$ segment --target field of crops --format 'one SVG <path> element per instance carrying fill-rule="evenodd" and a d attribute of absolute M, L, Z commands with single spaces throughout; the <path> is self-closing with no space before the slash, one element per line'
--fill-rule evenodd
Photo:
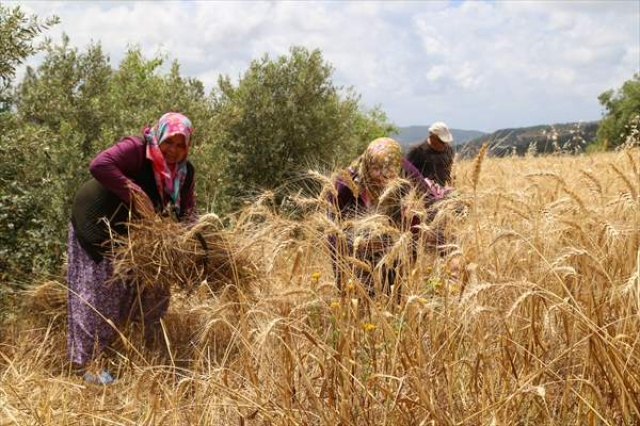
<path fill-rule="evenodd" d="M 436 220 L 446 227 L 451 244 L 446 254 L 439 256 L 422 246 L 414 257 L 407 248 L 415 236 L 398 231 L 386 260 L 398 266 L 397 281 L 401 288 L 389 297 L 380 292 L 371 299 L 354 275 L 339 293 L 336 287 L 326 239 L 333 229 L 321 199 L 291 199 L 305 208 L 304 214 L 294 218 L 276 213 L 269 193 L 247 208 L 225 232 L 238 262 L 226 273 L 229 283 L 204 282 L 190 293 L 176 291 L 163 325 L 163 342 L 153 350 L 142 345 L 134 326 L 125 330 L 104 363 L 118 378 L 112 386 L 88 385 L 71 373 L 66 356 L 66 292 L 64 278 L 32 283 L 30 290 L 6 295 L 0 331 L 0 425 L 340 425 L 632 425 L 640 423 L 640 149 L 579 156 L 539 156 L 477 159 L 456 163 L 454 170 L 457 192 L 454 202 L 444 204 Z M 366 224 L 373 234 L 387 226 L 374 216 Z M 178 260 L 163 265 L 171 269 Z"/>

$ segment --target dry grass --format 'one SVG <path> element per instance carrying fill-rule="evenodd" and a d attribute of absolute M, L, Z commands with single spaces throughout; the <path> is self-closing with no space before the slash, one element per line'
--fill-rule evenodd
<path fill-rule="evenodd" d="M 341 293 L 336 290 L 325 240 L 329 233 L 340 231 L 319 212 L 327 206 L 318 200 L 297 200 L 307 213 L 305 220 L 297 221 L 278 215 L 269 193 L 242 213 L 224 237 L 233 243 L 224 258 L 258 266 L 257 276 L 225 273 L 223 281 L 208 279 L 189 296 L 177 291 L 163 324 L 170 356 L 162 359 L 140 347 L 119 352 L 110 361 L 118 383 L 106 388 L 88 386 L 71 374 L 65 358 L 64 283 L 55 281 L 37 284 L 29 293 L 14 294 L 16 313 L 4 314 L 0 352 L 0 424 L 293 425 L 400 425 L 638 424 L 640 418 L 640 268 L 640 151 L 573 157 L 484 158 L 456 164 L 457 205 L 467 205 L 466 217 L 436 216 L 457 234 L 449 255 L 439 258 L 427 250 L 419 250 L 416 263 L 410 260 L 407 234 L 401 229 L 390 232 L 383 217 L 351 224 L 391 236 L 394 245 L 384 263 L 400 262 L 401 301 L 381 294 L 371 301 L 354 275 Z M 176 283 L 186 279 L 201 282 L 202 266 L 182 264 L 181 279 L 158 272 L 158 262 L 175 266 L 178 260 L 153 255 L 135 265 L 150 264 L 145 276 Z M 459 257 L 463 268 L 456 280 L 451 277 L 450 260 Z M 345 259 L 342 270 L 352 271 L 358 259 Z M 429 238 L 430 227 L 423 227 L 422 241 Z"/>
<path fill-rule="evenodd" d="M 249 258 L 250 247 L 235 238 L 235 234 L 223 228 L 219 218 L 214 214 L 205 214 L 187 229 L 184 225 L 169 219 L 132 223 L 126 236 L 116 238 L 111 256 L 114 264 L 114 279 L 127 280 L 135 278 L 142 287 L 152 290 L 156 287 L 179 289 L 190 293 L 204 282 L 211 290 L 216 292 L 228 285 L 250 289 L 253 285 L 258 267 L 255 261 Z"/>

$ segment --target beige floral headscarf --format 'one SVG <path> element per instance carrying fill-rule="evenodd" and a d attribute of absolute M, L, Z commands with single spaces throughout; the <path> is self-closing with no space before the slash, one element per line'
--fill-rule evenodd
<path fill-rule="evenodd" d="M 360 182 L 374 200 L 380 195 L 381 189 L 376 183 L 382 178 L 384 182 L 398 177 L 400 173 L 402 165 L 402 154 L 400 144 L 392 138 L 382 137 L 372 141 L 358 160 L 355 165 Z"/>

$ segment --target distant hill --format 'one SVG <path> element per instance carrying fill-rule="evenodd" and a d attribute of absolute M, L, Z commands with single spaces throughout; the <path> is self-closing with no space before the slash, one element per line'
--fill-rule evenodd
<path fill-rule="evenodd" d="M 554 152 L 559 150 L 573 152 L 582 152 L 587 145 L 595 140 L 599 121 L 579 122 L 506 129 L 502 129 L 492 133 L 483 135 L 470 140 L 466 143 L 457 147 L 457 152 L 463 158 L 470 158 L 476 155 L 483 143 L 489 143 L 488 155 L 494 156 L 517 155 L 523 155 L 530 149 L 535 149 L 537 153 Z"/>
<path fill-rule="evenodd" d="M 398 134 L 389 135 L 397 140 L 405 148 L 411 145 L 422 142 L 427 136 L 429 126 L 410 126 L 406 127 L 400 127 Z M 459 145 L 485 134 L 484 132 L 473 130 L 450 129 L 454 138 L 454 144 Z"/>

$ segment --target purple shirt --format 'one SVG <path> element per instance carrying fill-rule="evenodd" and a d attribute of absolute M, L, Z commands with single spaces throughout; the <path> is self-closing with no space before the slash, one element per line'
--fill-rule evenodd
<path fill-rule="evenodd" d="M 117 195 L 127 206 L 131 201 L 131 191 L 144 191 L 132 179 L 143 170 L 147 160 L 145 146 L 141 138 L 133 136 L 127 136 L 111 147 L 101 152 L 91 161 L 89 170 L 93 177 L 107 189 Z M 181 211 L 187 212 L 187 216 L 194 212 L 195 204 L 195 175 L 190 186 L 181 198 L 180 207 Z"/>

